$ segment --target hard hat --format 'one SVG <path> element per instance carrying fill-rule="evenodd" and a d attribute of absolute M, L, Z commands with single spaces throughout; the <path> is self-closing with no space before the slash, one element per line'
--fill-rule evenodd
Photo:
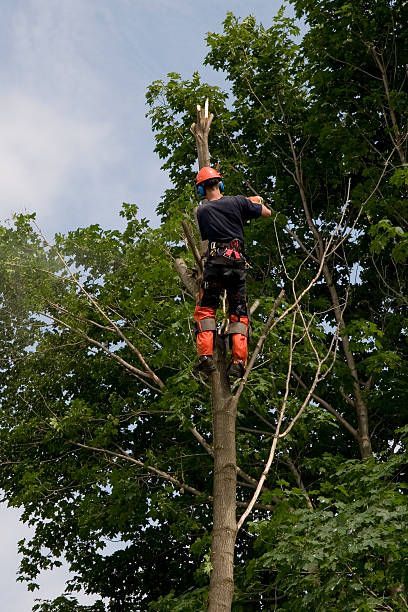
<path fill-rule="evenodd" d="M 222 175 L 214 168 L 207 166 L 205 166 L 200 169 L 196 176 L 196 185 L 198 185 L 210 179 L 215 178 L 222 179 Z"/>

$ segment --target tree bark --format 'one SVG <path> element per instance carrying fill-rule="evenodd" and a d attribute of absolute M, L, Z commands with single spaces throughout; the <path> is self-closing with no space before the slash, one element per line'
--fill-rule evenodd
<path fill-rule="evenodd" d="M 217 361 L 218 371 L 212 375 L 213 444 L 214 458 L 213 491 L 213 525 L 211 551 L 212 572 L 211 573 L 208 608 L 209 612 L 230 612 L 234 590 L 234 553 L 237 529 L 236 516 L 236 493 L 237 479 L 236 456 L 236 404 L 232 399 L 226 375 L 225 343 L 219 338 L 217 354 Z"/>
<path fill-rule="evenodd" d="M 208 605 L 209 612 L 229 612 L 231 609 L 234 591 L 234 555 L 237 530 L 236 509 L 237 470 L 236 459 L 236 403 L 232 397 L 226 374 L 226 347 L 224 338 L 217 336 L 215 356 L 217 371 L 211 375 L 211 391 L 212 401 L 214 466 L 213 481 L 213 523 L 211 553 L 212 573 L 211 571 Z M 199 168 L 210 165 L 208 138 L 213 116 L 208 113 L 208 100 L 203 108 L 197 105 L 197 121 L 190 127 L 196 142 Z"/>
<path fill-rule="evenodd" d="M 358 437 L 360 454 L 362 459 L 369 458 L 372 454 L 371 440 L 369 433 L 368 411 L 366 403 L 362 394 L 354 355 L 350 347 L 349 338 L 345 331 L 345 324 L 339 298 L 327 261 L 325 261 L 323 267 L 323 273 L 329 292 L 333 307 L 333 309 L 341 340 L 346 362 L 353 380 L 354 401 L 358 426 Z M 324 245 L 322 235 L 314 223 L 307 199 L 301 164 L 297 155 L 292 137 L 288 134 L 295 169 L 294 176 L 295 180 L 298 187 L 307 223 L 315 238 L 317 245 L 318 259 L 324 258 Z"/>
<path fill-rule="evenodd" d="M 210 166 L 210 156 L 208 138 L 211 125 L 213 118 L 213 114 L 208 113 L 208 98 L 203 109 L 200 105 L 197 105 L 197 116 L 196 123 L 193 123 L 190 129 L 195 138 L 197 151 L 199 169 L 205 166 Z"/>
<path fill-rule="evenodd" d="M 372 454 L 371 440 L 369 434 L 368 410 L 360 386 L 360 382 L 353 353 L 350 347 L 348 335 L 345 332 L 345 325 L 338 296 L 330 271 L 326 263 L 323 269 L 324 275 L 332 301 L 334 313 L 341 338 L 343 350 L 350 373 L 353 379 L 354 402 L 358 427 L 358 436 L 361 459 L 368 459 Z"/>

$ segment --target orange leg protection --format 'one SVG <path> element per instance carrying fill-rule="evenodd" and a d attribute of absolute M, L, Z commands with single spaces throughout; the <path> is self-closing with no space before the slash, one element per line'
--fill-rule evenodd
<path fill-rule="evenodd" d="M 243 361 L 246 366 L 248 355 L 248 340 L 247 335 L 239 334 L 231 334 L 231 340 L 232 348 L 231 346 L 232 357 L 233 361 Z M 230 314 L 230 322 L 240 322 L 244 324 L 248 329 L 249 319 L 247 316 L 242 316 L 238 317 L 237 315 Z"/>
<path fill-rule="evenodd" d="M 214 330 L 215 328 L 215 317 L 216 311 L 214 309 L 197 305 L 194 312 L 194 319 L 196 322 L 196 332 L 197 330 L 196 338 L 197 352 L 199 356 L 206 355 L 213 355 L 214 347 L 214 331 L 202 331 L 202 326 L 207 319 L 206 323 L 214 322 Z"/>

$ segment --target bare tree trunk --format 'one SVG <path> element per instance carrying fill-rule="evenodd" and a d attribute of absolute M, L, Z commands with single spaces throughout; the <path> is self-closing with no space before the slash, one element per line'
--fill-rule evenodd
<path fill-rule="evenodd" d="M 355 409 L 358 426 L 359 447 L 362 459 L 369 458 L 372 454 L 371 442 L 369 434 L 368 412 L 366 403 L 363 397 L 360 386 L 360 382 L 353 353 L 350 347 L 348 335 L 345 332 L 345 325 L 337 292 L 330 272 L 326 263 L 322 270 L 329 290 L 340 335 L 342 339 L 343 350 L 350 373 L 353 379 L 353 385 L 354 397 L 353 404 Z"/>
<path fill-rule="evenodd" d="M 234 553 L 237 529 L 236 518 L 236 486 L 237 480 L 236 457 L 236 404 L 232 399 L 226 376 L 225 343 L 220 339 L 218 343 L 217 360 L 218 370 L 212 377 L 213 444 L 214 454 L 213 497 L 213 525 L 211 551 L 212 570 L 210 584 L 208 608 L 210 612 L 226 612 L 231 610 L 234 588 Z"/>
<path fill-rule="evenodd" d="M 213 484 L 213 524 L 211 550 L 212 571 L 210 581 L 208 608 L 209 612 L 229 612 L 231 609 L 234 591 L 234 553 L 237 530 L 236 509 L 237 468 L 236 463 L 236 403 L 232 397 L 226 374 L 226 349 L 224 340 L 217 336 L 216 357 L 217 371 L 211 375 L 212 388 L 213 444 L 214 463 Z M 199 168 L 210 165 L 208 138 L 213 115 L 208 113 L 208 100 L 203 108 L 197 105 L 197 122 L 190 128 L 196 140 Z"/>
<path fill-rule="evenodd" d="M 328 288 L 332 303 L 335 317 L 341 338 L 343 350 L 350 373 L 353 379 L 353 386 L 354 396 L 353 405 L 355 409 L 358 424 L 359 448 L 362 459 L 366 459 L 372 455 L 372 450 L 369 432 L 368 412 L 367 405 L 362 394 L 355 359 L 349 343 L 349 338 L 345 330 L 345 324 L 338 294 L 331 274 L 326 260 L 323 266 L 323 274 Z M 317 245 L 318 256 L 319 260 L 324 256 L 324 244 L 323 237 L 313 221 L 311 211 L 307 200 L 303 177 L 301 162 L 297 154 L 293 140 L 290 134 L 288 134 L 294 165 L 294 172 L 293 177 L 298 187 L 307 223 L 315 238 Z"/>

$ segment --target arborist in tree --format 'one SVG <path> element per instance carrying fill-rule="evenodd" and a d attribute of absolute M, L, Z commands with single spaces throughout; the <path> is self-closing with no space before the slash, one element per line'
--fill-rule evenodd
<path fill-rule="evenodd" d="M 240 378 L 244 375 L 248 354 L 248 326 L 249 322 L 246 291 L 246 261 L 244 255 L 244 243 L 243 226 L 245 221 L 262 216 L 269 217 L 272 213 L 263 203 L 262 197 L 258 196 L 245 197 L 241 195 L 235 196 L 223 196 L 224 185 L 221 174 L 213 167 L 202 167 L 196 177 L 197 194 L 203 199 L 197 210 L 197 218 L 202 240 L 209 242 L 205 258 L 203 278 L 194 315 L 196 326 L 196 338 L 199 361 L 197 369 L 208 376 L 216 370 L 213 359 L 214 339 L 216 328 L 216 311 L 219 305 L 221 292 L 225 289 L 227 295 L 229 315 L 228 331 L 232 355 L 228 371 L 229 377 Z"/>

